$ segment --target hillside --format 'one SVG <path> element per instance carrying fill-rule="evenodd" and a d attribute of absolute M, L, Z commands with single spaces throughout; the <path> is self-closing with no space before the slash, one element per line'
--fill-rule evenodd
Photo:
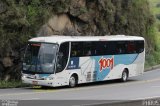
<path fill-rule="evenodd" d="M 156 38 L 154 32 L 154 20 L 153 16 L 150 11 L 149 3 L 145 0 L 44 0 L 46 1 L 38 0 L 1 0 L 0 3 L 0 74 L 1 74 L 0 78 L 4 80 L 15 79 L 20 79 L 21 59 L 24 51 L 25 45 L 28 39 L 37 36 L 48 36 L 52 34 L 77 35 L 85 36 L 87 35 L 98 36 L 102 35 L 123 34 L 130 35 L 143 36 L 146 40 L 146 50 L 149 57 L 156 48 L 156 44 L 155 40 Z"/>
<path fill-rule="evenodd" d="M 146 58 L 147 62 L 146 60 L 146 66 L 152 66 L 150 65 L 160 64 L 160 44 L 159 46 L 160 42 L 160 1 L 158 0 L 148 0 L 150 4 L 150 10 L 154 16 L 155 20 L 155 22 L 153 26 L 154 26 L 154 29 L 152 31 L 154 34 L 156 39 L 155 40 L 155 47 L 151 54 L 153 55 L 147 55 Z"/>
<path fill-rule="evenodd" d="M 149 0 L 151 9 L 152 12 L 155 17 L 156 21 L 156 23 L 155 23 L 159 33 L 158 33 L 160 36 L 160 1 L 158 0 Z"/>

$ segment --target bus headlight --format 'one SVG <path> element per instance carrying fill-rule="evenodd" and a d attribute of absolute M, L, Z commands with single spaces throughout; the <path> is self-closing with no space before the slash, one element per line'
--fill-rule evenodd
<path fill-rule="evenodd" d="M 22 78 L 26 78 L 27 76 L 24 74 L 22 74 Z"/>

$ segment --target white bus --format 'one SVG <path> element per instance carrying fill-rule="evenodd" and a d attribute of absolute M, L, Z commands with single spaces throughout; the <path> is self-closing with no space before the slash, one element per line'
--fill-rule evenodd
<path fill-rule="evenodd" d="M 75 87 L 76 84 L 93 82 L 100 81 L 116 79 L 120 79 L 124 82 L 127 81 L 128 77 L 136 76 L 142 74 L 144 70 L 145 55 L 144 42 L 145 42 L 143 37 L 121 35 L 111 36 L 61 36 L 53 35 L 55 36 L 43 37 L 38 37 L 30 39 L 25 53 L 23 65 L 22 76 L 22 81 L 29 84 L 45 86 L 52 86 L 52 87 L 69 85 L 71 87 Z"/>

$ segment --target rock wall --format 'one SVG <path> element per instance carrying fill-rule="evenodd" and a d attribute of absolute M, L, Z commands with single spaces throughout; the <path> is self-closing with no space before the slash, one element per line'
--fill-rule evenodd
<path fill-rule="evenodd" d="M 147 0 L 1 0 L 0 3 L 0 79 L 6 80 L 15 79 L 20 79 L 21 62 L 21 58 L 23 57 L 25 47 L 27 40 L 33 37 L 40 36 L 49 36 L 54 34 L 63 35 L 73 35 L 78 36 L 76 35 L 84 36 L 88 35 L 95 36 L 111 35 L 120 34 L 131 35 L 142 36 L 146 38 L 146 42 L 147 51 L 151 51 L 154 47 L 154 41 L 155 37 L 151 34 L 154 21 L 152 14 L 150 12 L 149 5 Z"/>
<path fill-rule="evenodd" d="M 97 36 L 103 35 L 124 34 L 129 35 L 144 36 L 145 38 L 146 33 L 149 28 L 153 23 L 154 22 L 153 17 L 150 13 L 148 2 L 146 0 L 142 0 L 142 2 L 139 2 L 139 0 L 68 0 L 68 2 L 64 0 L 58 0 L 60 1 L 56 1 L 52 4 L 53 6 L 54 15 L 51 16 L 49 20 L 39 31 L 38 35 L 41 36 L 47 36 L 53 34 L 61 34 L 68 35 L 72 32 L 76 33 L 74 35 L 80 34 L 83 35 L 90 35 Z M 45 34 L 41 33 L 43 32 L 47 32 Z"/>

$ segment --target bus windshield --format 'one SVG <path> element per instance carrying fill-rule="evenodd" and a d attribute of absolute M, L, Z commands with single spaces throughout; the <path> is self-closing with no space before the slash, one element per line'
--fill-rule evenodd
<path fill-rule="evenodd" d="M 24 58 L 23 67 L 23 72 L 30 73 L 53 73 L 55 70 L 55 64 L 56 54 L 58 49 L 58 45 L 57 44 L 41 43 L 29 43 L 26 50 Z"/>

